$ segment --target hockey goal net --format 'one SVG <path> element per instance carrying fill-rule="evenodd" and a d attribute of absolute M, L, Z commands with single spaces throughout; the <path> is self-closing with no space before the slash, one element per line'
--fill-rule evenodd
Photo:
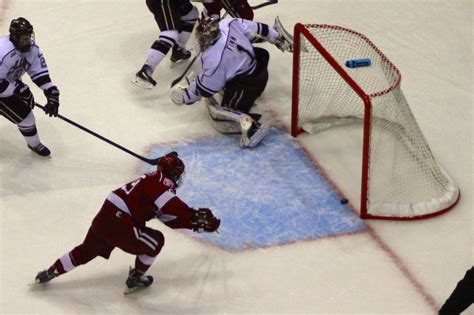
<path fill-rule="evenodd" d="M 294 30 L 292 118 L 291 133 L 295 137 L 304 132 L 315 133 L 328 128 L 358 124 L 362 130 L 362 160 L 360 214 L 361 218 L 407 220 L 426 218 L 441 214 L 454 206 L 458 200 L 460 195 L 458 187 L 436 161 L 413 115 L 400 87 L 401 76 L 399 71 L 367 37 L 357 32 L 338 26 L 312 24 L 308 25 L 296 24 Z M 345 62 L 359 59 L 370 60 L 370 65 L 362 67 L 349 67 Z"/>

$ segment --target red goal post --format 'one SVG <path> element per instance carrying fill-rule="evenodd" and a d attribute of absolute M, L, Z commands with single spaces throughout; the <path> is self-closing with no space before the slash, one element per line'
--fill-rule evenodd
<path fill-rule="evenodd" d="M 364 35 L 344 27 L 321 24 L 304 24 L 297 23 L 294 28 L 293 76 L 292 99 L 291 134 L 295 137 L 304 132 L 314 133 L 336 126 L 341 127 L 352 124 L 362 125 L 362 157 L 360 217 L 366 219 L 412 220 L 432 217 L 446 212 L 456 204 L 460 196 L 460 191 L 454 182 L 436 161 L 413 115 L 401 89 L 401 74 L 394 64 Z M 349 68 L 346 61 L 363 58 L 370 60 L 369 66 L 357 68 Z"/>

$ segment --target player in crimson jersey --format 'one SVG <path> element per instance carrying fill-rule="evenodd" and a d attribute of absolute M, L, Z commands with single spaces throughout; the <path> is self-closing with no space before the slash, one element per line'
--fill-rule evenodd
<path fill-rule="evenodd" d="M 109 193 L 99 212 L 94 219 L 82 244 L 77 246 L 58 259 L 47 269 L 38 273 L 36 277 L 36 283 L 45 283 L 58 276 L 70 271 L 76 267 L 87 263 L 99 255 L 108 260 L 112 251 L 117 247 L 131 254 L 136 255 L 135 267 L 131 268 L 126 283 L 127 287 L 125 294 L 140 288 L 151 286 L 153 280 L 152 276 L 145 275 L 164 245 L 164 237 L 162 233 L 146 226 L 146 222 L 156 217 L 170 228 L 177 229 L 182 228 L 191 229 L 196 232 L 214 232 L 218 230 L 220 222 L 209 209 L 203 208 L 196 210 L 188 206 L 175 194 L 185 168 L 184 164 L 175 151 L 161 157 L 158 162 L 157 171 L 145 175 Z"/>
<path fill-rule="evenodd" d="M 224 8 L 229 15 L 234 18 L 242 18 L 248 20 L 253 20 L 254 15 L 253 10 L 249 4 L 247 0 L 209 0 L 203 3 L 204 7 L 203 14 L 204 17 L 209 17 L 220 18 L 220 11 Z"/>

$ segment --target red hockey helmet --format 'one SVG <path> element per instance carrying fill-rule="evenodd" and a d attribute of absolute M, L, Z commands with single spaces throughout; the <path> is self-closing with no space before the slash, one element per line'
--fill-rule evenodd
<path fill-rule="evenodd" d="M 157 165 L 157 170 L 163 173 L 163 175 L 173 181 L 177 188 L 181 183 L 181 178 L 185 170 L 185 166 L 181 159 L 178 156 L 178 152 L 173 151 L 159 158 Z"/>
<path fill-rule="evenodd" d="M 207 17 L 199 19 L 198 24 L 196 28 L 196 38 L 199 44 L 202 52 L 208 47 L 214 44 L 220 37 L 219 20 L 215 18 L 211 17 Z"/>
<path fill-rule="evenodd" d="M 23 52 L 25 52 L 29 50 L 34 41 L 34 34 L 33 27 L 29 21 L 22 17 L 11 20 L 9 31 L 10 35 L 10 39 L 17 49 Z"/>

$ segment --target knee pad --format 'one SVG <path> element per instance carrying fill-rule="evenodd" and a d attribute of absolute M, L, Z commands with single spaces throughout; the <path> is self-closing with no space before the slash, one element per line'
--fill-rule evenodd
<path fill-rule="evenodd" d="M 167 30 L 160 33 L 159 40 L 164 43 L 169 44 L 171 48 L 172 47 L 175 46 L 178 40 L 179 36 L 179 32 L 176 30 Z"/>
<path fill-rule="evenodd" d="M 30 127 L 35 125 L 35 117 L 32 111 L 30 109 L 30 111 L 26 117 L 19 123 L 17 124 L 20 129 L 25 128 L 30 128 Z"/>
<path fill-rule="evenodd" d="M 148 256 L 155 257 L 159 254 L 163 246 L 164 246 L 165 240 L 164 236 L 160 231 L 151 229 L 146 229 L 146 233 L 152 237 L 156 242 L 156 244 L 155 249 L 151 251 L 146 253 Z"/>
<path fill-rule="evenodd" d="M 192 9 L 186 14 L 181 16 L 180 18 L 185 24 L 189 24 L 193 26 L 196 22 L 198 18 L 199 14 L 199 13 L 198 9 L 194 6 L 192 6 Z"/>
<path fill-rule="evenodd" d="M 36 136 L 37 132 L 35 121 L 35 118 L 32 111 L 30 110 L 29 114 L 19 123 L 17 125 L 19 130 L 23 136 L 28 137 Z"/>

